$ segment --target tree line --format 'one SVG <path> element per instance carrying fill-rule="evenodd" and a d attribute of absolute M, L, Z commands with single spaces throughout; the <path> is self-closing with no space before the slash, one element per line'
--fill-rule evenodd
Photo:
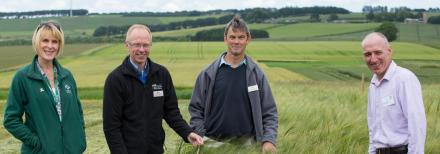
<path fill-rule="evenodd" d="M 192 20 L 188 20 L 176 22 L 172 22 L 168 24 L 161 24 L 149 25 L 147 24 L 151 31 L 158 32 L 162 31 L 175 30 L 181 29 L 192 28 L 208 26 L 221 24 L 225 24 L 231 20 L 233 16 L 234 15 L 226 15 L 218 18 L 210 17 L 212 18 L 207 18 Z M 95 29 L 93 36 L 97 37 L 101 36 L 122 35 L 126 33 L 130 25 L 126 25 L 120 26 L 108 25 L 110 26 L 101 26 Z"/>
<path fill-rule="evenodd" d="M 54 16 L 69 16 L 71 10 L 41 10 L 39 11 L 18 12 L 0 12 L 0 17 L 5 17 L 20 18 L 24 17 L 41 16 L 47 16 L 45 15 Z M 77 10 L 72 10 L 72 14 L 75 16 L 81 16 L 88 15 L 88 10 L 84 9 L 75 9 Z"/>
<path fill-rule="evenodd" d="M 400 11 L 392 13 L 388 12 L 376 13 L 370 12 L 367 14 L 366 15 L 366 19 L 370 21 L 379 22 L 390 21 L 390 22 L 394 21 L 398 22 L 402 22 L 407 18 L 420 18 L 422 17 L 422 13 L 413 13 L 409 11 L 403 10 L 404 11 Z"/>
<path fill-rule="evenodd" d="M 225 29 L 223 28 L 217 28 L 215 29 L 205 30 L 197 32 L 194 36 L 191 37 L 191 41 L 223 41 L 224 39 L 224 33 Z M 269 38 L 269 34 L 267 31 L 263 30 L 250 29 L 251 37 L 254 38 Z"/>
<path fill-rule="evenodd" d="M 251 8 L 240 10 L 236 9 L 232 9 L 220 10 L 220 9 L 205 11 L 186 11 L 164 12 L 132 12 L 110 13 L 104 13 L 102 14 L 120 15 L 128 17 L 139 17 L 148 16 L 159 17 L 180 16 L 201 16 L 205 15 L 226 14 L 240 14 L 246 19 L 247 17 L 252 18 L 253 16 L 270 18 L 274 18 L 292 16 L 299 16 L 316 13 L 317 14 L 329 14 L 333 13 L 346 14 L 350 13 L 349 11 L 343 8 L 333 7 L 327 7 L 315 6 L 313 7 L 286 7 L 278 9 L 276 8 Z M 99 14 L 98 12 L 93 14 Z"/>

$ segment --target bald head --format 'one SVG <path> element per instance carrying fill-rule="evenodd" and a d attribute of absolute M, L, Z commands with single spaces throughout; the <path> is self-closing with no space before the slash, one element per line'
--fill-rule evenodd
<path fill-rule="evenodd" d="M 377 32 L 373 32 L 369 34 L 363 39 L 363 40 L 361 44 L 363 48 L 368 45 L 375 44 L 375 45 L 379 45 L 386 48 L 389 48 L 389 43 L 386 37 L 381 33 Z"/>

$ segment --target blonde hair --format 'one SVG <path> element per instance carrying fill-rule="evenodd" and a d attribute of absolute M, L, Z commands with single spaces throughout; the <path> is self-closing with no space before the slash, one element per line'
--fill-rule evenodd
<path fill-rule="evenodd" d="M 126 37 L 125 41 L 127 42 L 129 41 L 129 37 L 133 30 L 138 29 L 143 29 L 147 31 L 150 35 L 150 39 L 152 42 L 152 35 L 150 29 L 145 25 L 139 24 L 135 24 L 131 26 L 130 26 L 128 30 L 127 29 Z"/>
<path fill-rule="evenodd" d="M 58 56 L 59 55 L 62 53 L 65 41 L 64 40 L 64 35 L 63 31 L 61 27 L 57 22 L 53 21 L 46 21 L 48 22 L 44 22 L 38 25 L 33 34 L 32 41 L 33 48 L 36 54 L 37 53 L 38 55 L 38 51 L 40 47 L 40 44 L 43 38 L 43 36 L 48 35 L 50 35 L 56 38 L 59 42 L 59 47 L 56 55 Z"/>

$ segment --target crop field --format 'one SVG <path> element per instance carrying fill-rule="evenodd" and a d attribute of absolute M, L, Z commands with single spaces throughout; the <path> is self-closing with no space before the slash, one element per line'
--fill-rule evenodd
<path fill-rule="evenodd" d="M 187 36 L 193 36 L 199 31 L 213 29 L 219 28 L 223 28 L 226 26 L 224 25 L 215 25 L 213 26 L 209 26 L 193 28 L 184 29 L 178 30 L 174 30 L 159 32 L 153 32 L 153 35 L 156 36 L 176 37 Z M 249 24 L 249 28 L 254 29 L 262 29 L 266 30 L 282 26 L 284 26 L 285 25 L 277 24 Z"/>
<path fill-rule="evenodd" d="M 117 26 L 122 25 L 128 25 L 136 23 L 151 24 L 166 24 L 172 22 L 182 21 L 187 20 L 193 20 L 201 18 L 214 17 L 218 17 L 219 15 L 208 16 L 182 17 L 124 17 L 117 15 L 96 15 L 94 16 L 63 17 L 50 18 L 28 19 L 24 20 L 20 19 L 8 20 L 0 20 L 0 38 L 30 38 L 35 28 L 41 21 L 54 20 L 58 21 L 63 27 L 65 31 L 65 33 L 71 36 L 80 35 L 84 33 L 87 35 L 92 35 L 95 29 L 100 26 L 115 25 Z"/>
<path fill-rule="evenodd" d="M 31 45 L 27 46 L 0 46 L 0 71 L 1 71 L 5 69 L 19 65 L 30 62 L 35 54 Z M 67 44 L 69 45 L 65 45 L 65 48 L 61 56 L 62 57 L 66 57 L 79 55 L 80 53 L 95 49 L 103 45 L 101 44 Z"/>
<path fill-rule="evenodd" d="M 277 40 L 289 40 L 302 39 L 311 37 L 331 35 L 348 33 L 371 30 L 380 25 L 376 23 L 360 24 L 335 24 L 313 23 L 301 23 L 299 24 L 293 24 L 279 27 L 268 30 L 272 39 Z"/>
<path fill-rule="evenodd" d="M 278 153 L 365 153 L 368 147 L 368 133 L 366 123 L 366 91 L 362 92 L 360 88 L 360 84 L 353 84 L 346 82 L 324 82 L 296 81 L 294 82 L 286 81 L 271 82 L 272 89 L 277 103 L 279 115 L 278 148 Z M 108 150 L 102 130 L 102 100 L 82 100 L 86 121 L 87 149 L 86 153 L 108 153 Z M 425 106 L 428 122 L 426 143 L 425 147 L 426 153 L 440 153 L 440 139 L 440 120 L 437 118 L 440 113 L 440 97 L 438 93 L 440 85 L 423 85 Z M 180 145 L 182 139 L 172 131 L 165 123 L 164 127 L 167 134 L 165 148 L 167 153 L 195 153 L 196 149 L 186 144 Z M 17 153 L 21 143 L 8 134 L 1 125 L 0 132 L 0 151 L 8 153 Z M 259 147 L 249 147 L 245 148 L 241 147 L 228 146 L 224 148 L 216 149 L 214 153 L 259 153 Z M 188 104 L 188 100 L 180 100 L 179 106 L 185 118 L 189 120 L 187 109 Z M 202 148 L 201 153 L 210 153 L 208 149 L 206 150 Z M 0 101 L 0 108 L 5 103 Z M 1 113 L 0 118 L 4 115 Z"/>
<path fill-rule="evenodd" d="M 247 54 L 257 61 L 269 79 L 279 112 L 278 153 L 366 153 L 368 146 L 368 135 L 366 118 L 367 96 L 367 89 L 371 75 L 363 60 L 360 43 L 363 35 L 379 24 L 319 24 L 251 24 L 250 27 L 256 29 L 267 29 L 272 39 L 253 41 L 247 47 Z M 88 147 L 86 153 L 109 153 L 102 129 L 102 88 L 106 77 L 128 54 L 123 44 L 68 44 L 59 62 L 72 72 L 77 82 L 85 116 Z M 398 26 L 401 32 L 399 40 L 391 43 L 393 49 L 393 58 L 398 65 L 408 68 L 416 74 L 422 83 L 424 103 L 428 122 L 425 153 L 440 153 L 440 94 L 440 46 L 435 41 L 440 39 L 435 31 L 439 26 L 427 25 L 419 25 L 419 34 L 415 34 L 416 25 L 402 25 Z M 172 76 L 179 100 L 179 106 L 185 119 L 189 121 L 188 106 L 191 91 L 198 73 L 227 49 L 223 42 L 154 42 L 150 56 L 152 60 L 168 68 Z M 9 87 L 16 68 L 29 62 L 33 55 L 31 46 L 0 47 L 0 110 L 0 119 L 3 119 L 3 110 Z M 260 153 L 258 146 L 240 147 L 229 145 L 220 149 L 194 148 L 182 141 L 165 123 L 166 136 L 165 153 L 238 153 Z M 21 143 L 13 137 L 0 125 L 0 153 L 18 153 Z M 154 36 L 186 36 L 203 29 L 218 28 L 216 26 L 155 33 Z M 156 22 L 167 22 L 167 18 Z M 290 41 L 301 39 L 304 41 Z M 303 40 L 310 37 L 309 41 Z M 318 39 L 323 41 L 312 41 Z"/>

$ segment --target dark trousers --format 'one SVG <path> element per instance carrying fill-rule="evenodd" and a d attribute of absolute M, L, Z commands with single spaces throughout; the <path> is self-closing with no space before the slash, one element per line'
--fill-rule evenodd
<path fill-rule="evenodd" d="M 386 148 L 382 148 L 376 149 L 376 154 L 407 154 L 408 152 L 408 147 L 407 145 L 403 145 L 403 146 L 394 147 Z"/>

